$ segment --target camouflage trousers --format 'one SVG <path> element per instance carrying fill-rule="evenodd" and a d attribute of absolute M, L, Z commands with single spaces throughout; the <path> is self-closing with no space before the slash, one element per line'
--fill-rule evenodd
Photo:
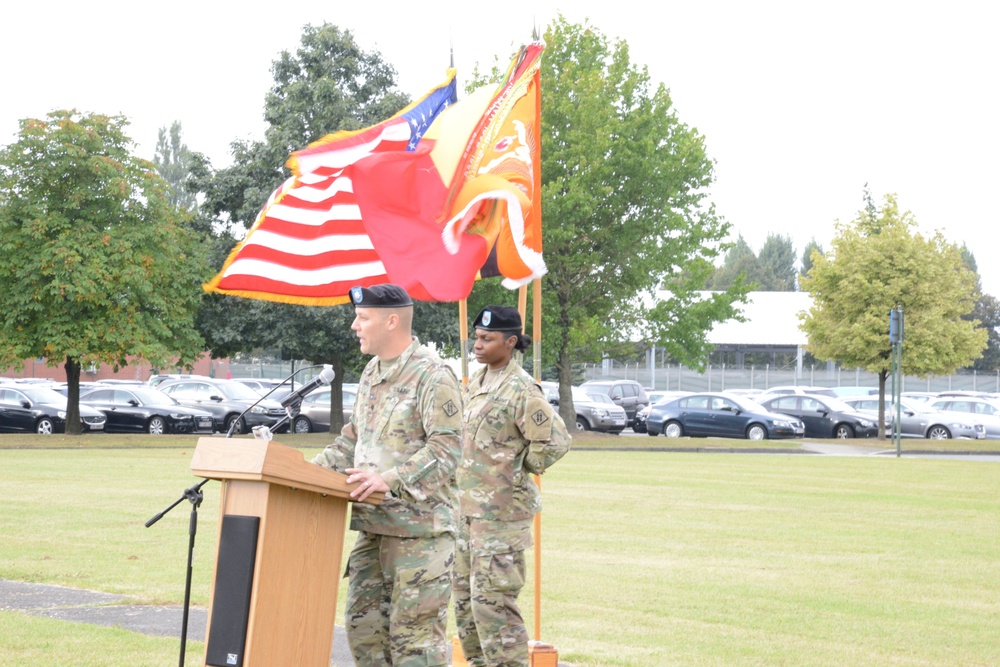
<path fill-rule="evenodd" d="M 516 599 L 525 582 L 525 548 L 530 545 L 531 519 L 513 522 L 484 522 L 464 517 L 460 523 L 453 577 L 453 598 L 457 628 L 465 659 L 472 667 L 527 667 L 529 660 L 527 644 L 528 636 Z"/>
<path fill-rule="evenodd" d="M 403 538 L 360 532 L 348 562 L 348 597 L 345 616 L 348 643 L 357 667 L 415 667 L 448 665 L 448 643 L 446 639 L 447 609 L 451 592 L 450 574 L 454 560 L 454 536 L 450 534 L 431 537 Z"/>

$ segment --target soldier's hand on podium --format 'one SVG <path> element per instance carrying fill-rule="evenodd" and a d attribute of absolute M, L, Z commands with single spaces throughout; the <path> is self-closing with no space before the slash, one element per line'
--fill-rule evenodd
<path fill-rule="evenodd" d="M 358 483 L 358 486 L 350 492 L 350 498 L 358 502 L 362 502 L 370 495 L 375 492 L 380 492 L 387 493 L 390 489 L 379 473 L 373 470 L 352 468 L 346 468 L 348 475 L 346 482 L 350 484 Z"/>

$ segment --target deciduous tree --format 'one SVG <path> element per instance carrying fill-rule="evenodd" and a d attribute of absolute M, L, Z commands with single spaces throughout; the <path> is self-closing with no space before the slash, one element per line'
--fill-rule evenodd
<path fill-rule="evenodd" d="M 709 345 L 705 338 L 713 323 L 736 315 L 732 304 L 746 291 L 740 285 L 704 301 L 700 295 L 730 226 L 717 216 L 706 192 L 713 179 L 713 165 L 706 152 L 703 136 L 679 120 L 666 86 L 652 86 L 647 70 L 630 62 L 628 45 L 623 40 L 612 43 L 592 25 L 571 24 L 560 16 L 547 28 L 542 69 L 542 172 L 544 252 L 549 272 L 543 280 L 546 349 L 555 356 L 561 387 L 560 411 L 565 420 L 575 421 L 570 394 L 572 364 L 623 349 L 638 338 L 666 347 L 671 355 L 693 365 L 703 364 Z"/>
<path fill-rule="evenodd" d="M 291 174 L 284 166 L 290 154 L 333 132 L 367 127 L 391 117 L 409 102 L 409 98 L 395 88 L 396 71 L 377 52 L 361 50 L 350 32 L 329 24 L 305 27 L 297 51 L 283 51 L 272 65 L 274 83 L 264 98 L 264 117 L 267 124 L 264 141 L 235 140 L 232 144 L 233 166 L 213 172 L 204 162 L 197 167 L 197 188 L 206 194 L 202 209 L 212 218 L 216 229 L 227 227 L 233 233 L 224 235 L 216 247 L 215 266 L 219 270 L 229 250 L 251 225 L 272 191 Z M 331 431 L 339 431 L 342 422 L 340 389 L 345 375 L 357 374 L 366 360 L 359 354 L 357 340 L 350 328 L 355 313 L 350 305 L 323 307 L 250 301 L 237 297 L 214 294 L 206 295 L 198 325 L 216 356 L 264 347 L 279 348 L 287 355 L 333 365 L 338 374 L 332 391 Z M 420 304 L 414 320 L 415 333 L 424 341 L 453 344 L 458 337 L 457 306 L 444 304 Z"/>
<path fill-rule="evenodd" d="M 190 230 L 179 223 L 178 212 L 168 199 L 168 187 L 151 162 L 135 157 L 133 141 L 125 134 L 126 118 L 57 110 L 44 119 L 21 120 L 18 140 L 0 150 L 0 362 L 44 356 L 51 364 L 64 363 L 69 384 L 67 432 L 79 433 L 79 379 L 82 364 L 105 363 L 120 367 L 137 358 L 155 365 L 191 363 L 205 347 L 193 324 L 202 282 L 209 276 L 199 243 Z"/>
<path fill-rule="evenodd" d="M 939 231 L 928 236 L 918 232 L 911 212 L 900 212 L 895 196 L 887 195 L 880 210 L 873 205 L 866 206 L 851 223 L 837 225 L 837 233 L 826 256 L 813 254 L 813 265 L 808 275 L 802 278 L 803 288 L 813 296 L 813 307 L 802 315 L 802 325 L 808 337 L 809 351 L 816 357 L 878 373 L 883 416 L 885 385 L 890 372 L 889 312 L 892 308 L 903 307 L 905 327 L 901 368 L 905 374 L 920 376 L 949 374 L 975 360 L 986 346 L 987 333 L 976 320 L 964 319 L 974 308 L 976 297 L 976 276 L 963 263 L 959 247 L 947 242 Z"/>

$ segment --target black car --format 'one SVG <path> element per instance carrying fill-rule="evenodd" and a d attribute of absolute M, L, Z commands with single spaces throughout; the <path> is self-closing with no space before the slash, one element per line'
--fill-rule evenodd
<path fill-rule="evenodd" d="M 107 417 L 106 430 L 110 432 L 144 432 L 154 435 L 169 433 L 212 433 L 214 429 L 214 420 L 211 412 L 185 406 L 161 391 L 144 386 L 108 387 L 92 389 L 80 397 L 80 402 L 101 411 Z"/>
<path fill-rule="evenodd" d="M 263 425 L 272 427 L 285 416 L 285 411 L 278 402 L 271 399 L 264 399 L 252 389 L 241 383 L 233 380 L 206 378 L 192 378 L 188 379 L 166 380 L 157 385 L 157 389 L 177 400 L 181 405 L 201 409 L 212 413 L 214 420 L 214 430 L 227 433 L 231 427 L 235 434 L 247 433 L 255 426 Z M 245 417 L 239 417 L 246 411 Z"/>
<path fill-rule="evenodd" d="M 696 393 L 665 402 L 653 405 L 646 419 L 647 435 L 654 436 L 664 433 L 668 437 L 694 436 L 744 438 L 754 440 L 789 437 L 803 437 L 805 426 L 797 419 L 788 415 L 774 413 L 746 398 L 718 393 Z"/>
<path fill-rule="evenodd" d="M 42 434 L 63 433 L 66 429 L 67 398 L 47 387 L 24 385 L 2 385 L 0 389 L 0 432 L 31 432 Z M 82 404 L 79 408 L 83 432 L 104 431 L 106 418 L 101 412 Z"/>
<path fill-rule="evenodd" d="M 853 408 L 839 399 L 830 397 L 813 395 L 793 395 L 789 394 L 768 399 L 760 403 L 769 410 L 793 416 L 801 420 L 805 425 L 806 437 L 817 438 L 868 438 L 877 437 L 878 433 L 877 421 Z"/>

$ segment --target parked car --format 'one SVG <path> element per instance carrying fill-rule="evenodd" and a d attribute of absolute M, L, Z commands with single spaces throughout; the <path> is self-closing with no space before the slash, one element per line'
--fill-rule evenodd
<path fill-rule="evenodd" d="M 233 378 L 234 381 L 244 384 L 252 389 L 260 395 L 279 402 L 284 398 L 293 392 L 292 385 L 279 379 L 245 378 Z M 301 387 L 301 383 L 296 383 L 295 388 Z"/>
<path fill-rule="evenodd" d="M 741 396 L 756 401 L 756 398 L 763 393 L 764 389 L 748 388 L 732 388 L 723 390 L 720 392 L 729 395 Z"/>
<path fill-rule="evenodd" d="M 45 435 L 65 432 L 66 426 L 67 398 L 47 387 L 29 384 L 19 385 L 5 384 L 0 387 L 0 432 L 32 432 Z M 87 432 L 104 430 L 106 419 L 102 413 L 82 403 L 79 407 L 82 430 Z"/>
<path fill-rule="evenodd" d="M 752 400 L 719 392 L 705 392 L 692 394 L 654 405 L 649 412 L 646 424 L 648 436 L 656 436 L 662 433 L 669 437 L 723 437 L 759 440 L 771 438 L 802 437 L 804 433 L 804 425 L 799 420 L 786 415 L 769 412 Z"/>
<path fill-rule="evenodd" d="M 178 401 L 159 390 L 145 386 L 117 386 L 92 389 L 80 397 L 80 402 L 101 411 L 107 418 L 105 429 L 109 432 L 143 432 L 155 435 L 170 433 L 213 433 L 214 421 L 212 413 L 205 410 L 181 405 Z"/>
<path fill-rule="evenodd" d="M 299 414 L 292 420 L 292 430 L 296 433 L 307 433 L 317 431 L 328 431 L 330 426 L 330 412 L 332 389 L 327 387 L 312 392 L 304 397 L 301 403 Z M 344 423 L 348 422 L 352 416 L 356 397 L 355 391 L 344 389 L 342 406 Z"/>
<path fill-rule="evenodd" d="M 985 437 L 989 439 L 1000 439 L 1000 402 L 995 402 L 989 399 L 970 397 L 947 397 L 930 400 L 929 407 L 935 410 L 954 413 L 960 413 L 973 416 L 985 426 Z"/>
<path fill-rule="evenodd" d="M 794 385 L 786 385 L 782 386 L 775 386 L 767 389 L 754 397 L 755 402 L 761 403 L 777 396 L 788 395 L 816 395 L 836 398 L 838 394 L 832 389 L 827 387 Z"/>
<path fill-rule="evenodd" d="M 912 400 L 912 401 L 927 402 L 937 398 L 939 396 L 934 392 L 910 391 L 901 392 L 901 397 Z M 887 386 L 886 395 L 889 396 L 891 392 Z"/>
<path fill-rule="evenodd" d="M 878 387 L 844 386 L 830 388 L 836 397 L 843 399 L 850 397 L 856 397 L 878 395 L 879 391 Z"/>
<path fill-rule="evenodd" d="M 760 403 L 770 411 L 790 415 L 804 422 L 806 437 L 817 438 L 869 438 L 878 436 L 877 419 L 864 414 L 837 398 L 824 396 L 787 394 L 765 400 Z"/>
<path fill-rule="evenodd" d="M 647 392 L 650 399 L 650 404 L 639 410 L 631 427 L 635 433 L 647 433 L 646 423 L 650 412 L 654 404 L 669 402 L 679 397 L 692 394 L 694 392 L 677 390 L 678 391 L 665 391 Z"/>
<path fill-rule="evenodd" d="M 254 426 L 265 425 L 272 428 L 286 414 L 280 403 L 269 398 L 265 399 L 244 384 L 232 380 L 205 378 L 191 378 L 187 379 L 165 380 L 156 387 L 177 400 L 180 404 L 209 411 L 213 416 L 215 431 L 226 432 L 233 427 L 233 433 L 238 434 L 249 432 Z M 239 417 L 246 411 L 245 417 Z"/>
<path fill-rule="evenodd" d="M 202 376 L 189 374 L 153 374 L 146 382 L 149 386 L 156 387 L 161 383 L 170 380 L 202 378 L 207 379 L 206 376 Z"/>
<path fill-rule="evenodd" d="M 899 403 L 900 426 L 899 433 L 900 437 L 939 439 L 961 438 L 980 439 L 985 437 L 985 428 L 983 424 L 964 414 L 935 411 L 929 405 L 902 398 Z M 853 397 L 844 399 L 844 402 L 859 410 L 878 415 L 879 399 L 875 397 Z M 887 401 L 885 408 L 885 419 L 890 424 L 894 423 L 897 413 L 894 402 Z"/>
<path fill-rule="evenodd" d="M 67 382 L 57 382 L 47 386 L 49 386 L 49 388 L 66 397 L 68 396 L 69 386 Z M 87 392 L 96 387 L 98 383 L 83 381 L 79 381 L 79 394 L 82 395 Z"/>
<path fill-rule="evenodd" d="M 581 388 L 588 393 L 598 392 L 609 396 L 614 403 L 624 409 L 630 426 L 634 423 L 636 412 L 650 403 L 644 388 L 640 383 L 630 380 L 593 380 L 582 383 Z"/>
<path fill-rule="evenodd" d="M 613 403 L 595 401 L 582 387 L 572 387 L 572 398 L 576 415 L 576 429 L 581 432 L 590 430 L 615 434 L 621 433 L 627 425 L 628 419 L 624 409 Z M 554 382 L 541 382 L 542 387 L 549 402 L 555 405 L 559 405 L 558 384 Z"/>

